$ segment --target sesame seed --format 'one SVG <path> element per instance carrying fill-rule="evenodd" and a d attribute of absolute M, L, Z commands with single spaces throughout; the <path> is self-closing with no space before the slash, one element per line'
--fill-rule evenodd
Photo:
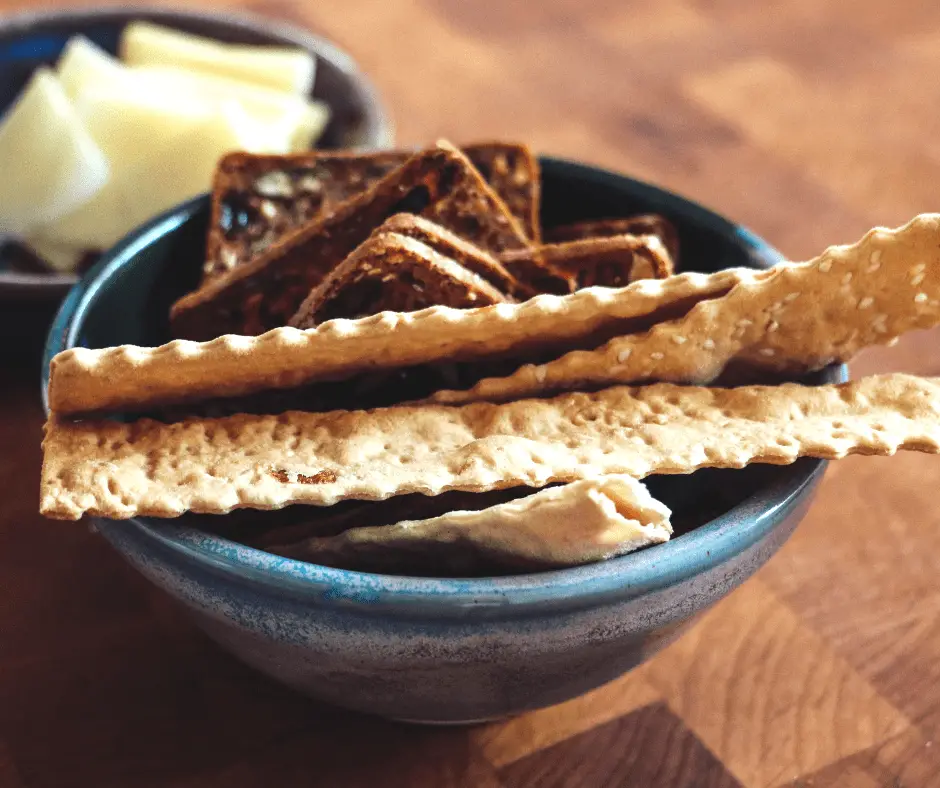
<path fill-rule="evenodd" d="M 770 348 L 763 348 L 759 350 L 760 354 L 765 356 L 770 357 L 775 355 L 775 351 Z"/>
<path fill-rule="evenodd" d="M 660 352 L 654 352 L 650 354 L 652 359 L 657 360 L 661 360 L 664 358 L 664 354 Z"/>
<path fill-rule="evenodd" d="M 880 263 L 882 252 L 880 249 L 875 249 L 870 256 L 870 263 L 877 266 Z"/>
<path fill-rule="evenodd" d="M 914 299 L 915 303 L 923 303 L 928 301 L 928 297 L 926 293 L 922 292 L 915 295 Z"/>
<path fill-rule="evenodd" d="M 916 274 L 921 273 L 925 271 L 927 267 L 925 263 L 920 263 L 912 267 L 911 272 L 912 274 Z"/>
<path fill-rule="evenodd" d="M 914 286 L 918 286 L 924 281 L 925 277 L 925 273 L 918 273 L 913 276 L 910 283 Z"/>
<path fill-rule="evenodd" d="M 742 318 L 736 322 L 736 325 L 745 328 L 753 324 L 752 320 L 746 318 Z"/>
<path fill-rule="evenodd" d="M 843 285 L 848 285 L 851 281 L 853 276 L 851 272 L 847 272 L 842 278 L 841 281 Z"/>
<path fill-rule="evenodd" d="M 538 383 L 544 383 L 547 376 L 547 372 L 544 367 L 535 367 L 535 377 Z"/>
<path fill-rule="evenodd" d="M 776 321 L 770 321 L 766 330 L 770 333 L 777 331 L 779 328 L 779 323 Z"/>
<path fill-rule="evenodd" d="M 871 307 L 875 300 L 871 297 L 867 296 L 858 301 L 858 309 L 865 309 Z"/>
<path fill-rule="evenodd" d="M 628 359 L 631 354 L 632 350 L 628 348 L 620 351 L 617 356 L 618 363 L 624 363 Z"/>
<path fill-rule="evenodd" d="M 832 264 L 831 260 L 826 259 L 819 263 L 818 268 L 822 273 L 827 273 L 831 270 Z"/>
<path fill-rule="evenodd" d="M 788 303 L 793 301 L 799 298 L 799 293 L 795 292 L 787 295 L 783 300 Z"/>
<path fill-rule="evenodd" d="M 877 271 L 880 267 L 880 262 L 871 262 L 866 270 L 870 273 Z"/>
<path fill-rule="evenodd" d="M 710 350 L 715 348 L 715 343 L 711 338 L 706 338 L 702 343 L 703 347 Z"/>
<path fill-rule="evenodd" d="M 673 341 L 678 345 L 680 345 L 686 342 L 686 338 L 683 336 L 679 335 L 675 335 L 674 337 L 673 335 Z"/>

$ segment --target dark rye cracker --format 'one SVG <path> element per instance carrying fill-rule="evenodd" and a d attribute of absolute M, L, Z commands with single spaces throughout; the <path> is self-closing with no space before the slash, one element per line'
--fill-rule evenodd
<path fill-rule="evenodd" d="M 264 251 L 288 232 L 333 209 L 342 202 L 366 190 L 407 161 L 415 152 L 397 150 L 368 153 L 342 152 L 315 152 L 281 155 L 254 154 L 239 152 L 228 154 L 219 162 L 212 187 L 210 228 L 207 238 L 207 255 L 204 267 L 204 282 L 247 262 Z M 530 239 L 538 242 L 539 186 L 540 179 L 537 159 L 526 146 L 512 143 L 489 142 L 464 146 L 463 151 L 517 218 Z"/>
<path fill-rule="evenodd" d="M 291 324 L 298 328 L 311 328 L 318 324 L 337 318 L 354 319 L 389 311 L 402 313 L 411 312 L 438 305 L 461 309 L 507 302 L 507 297 L 481 277 L 418 240 L 390 232 L 383 232 L 372 235 L 326 277 L 312 292 Z"/>
<path fill-rule="evenodd" d="M 501 254 L 501 261 L 510 270 L 527 263 L 559 272 L 574 290 L 594 286 L 620 288 L 643 279 L 664 279 L 674 274 L 672 260 L 658 237 L 651 235 L 642 236 L 622 235 L 620 236 L 591 238 L 554 244 L 546 244 L 530 250 L 518 250 Z"/>
<path fill-rule="evenodd" d="M 674 266 L 678 265 L 680 251 L 678 233 L 674 225 L 666 218 L 657 214 L 642 214 L 621 218 L 612 218 L 577 222 L 545 229 L 544 238 L 547 243 L 558 243 L 596 238 L 603 238 L 626 235 L 643 236 L 655 236 L 662 242 Z"/>
<path fill-rule="evenodd" d="M 462 152 L 444 143 L 412 157 L 369 189 L 339 204 L 333 211 L 296 228 L 250 262 L 237 267 L 177 301 L 171 309 L 171 327 L 176 337 L 204 341 L 227 333 L 254 336 L 288 323 L 312 289 L 380 224 L 397 213 L 421 214 L 493 253 L 526 248 L 528 243 L 520 227 Z"/>
<path fill-rule="evenodd" d="M 415 239 L 428 246 L 438 253 L 453 260 L 484 279 L 504 295 L 511 297 L 517 295 L 523 290 L 528 297 L 528 292 L 506 269 L 495 257 L 437 224 L 414 214 L 399 214 L 390 218 L 377 229 L 374 234 L 389 232 Z"/>

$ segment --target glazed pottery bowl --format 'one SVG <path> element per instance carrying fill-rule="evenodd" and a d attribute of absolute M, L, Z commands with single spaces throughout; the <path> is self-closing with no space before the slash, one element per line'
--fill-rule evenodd
<path fill-rule="evenodd" d="M 298 28 L 255 16 L 218 11 L 120 6 L 48 11 L 0 17 L 0 115 L 9 107 L 38 66 L 55 63 L 70 36 L 82 34 L 109 52 L 116 52 L 121 32 L 130 21 L 145 20 L 226 42 L 299 47 L 315 54 L 317 65 L 316 79 L 311 95 L 329 105 L 333 116 L 317 146 L 328 148 L 385 148 L 393 143 L 392 125 L 369 80 L 361 73 L 350 56 L 330 42 Z M 0 336 L 11 346 L 29 346 L 34 335 L 41 340 L 59 302 L 78 277 L 33 269 L 16 244 L 4 244 L 0 237 Z"/>
<path fill-rule="evenodd" d="M 497 718 L 564 701 L 613 679 L 649 658 L 678 635 L 698 614 L 739 586 L 777 550 L 801 520 L 826 463 L 804 459 L 788 467 L 756 466 L 742 470 L 714 470 L 649 480 L 652 491 L 674 510 L 677 533 L 673 541 L 602 563 L 558 571 L 499 578 L 443 579 L 388 576 L 328 568 L 274 556 L 200 531 L 195 516 L 164 522 L 148 519 L 96 523 L 103 536 L 149 579 L 183 603 L 210 637 L 246 663 L 303 693 L 335 705 L 402 720 L 452 724 Z M 153 221 L 107 255 L 67 297 L 49 335 L 44 370 L 54 354 L 72 346 L 155 345 L 168 341 L 167 310 L 173 299 L 195 286 L 203 257 L 208 201 L 198 198 Z M 543 218 L 546 224 L 651 211 L 666 214 L 679 228 L 684 269 L 708 271 L 733 266 L 765 267 L 781 259 L 776 251 L 744 229 L 683 198 L 629 178 L 571 162 L 543 158 L 544 192 Z M 835 367 L 814 377 L 818 382 L 841 380 L 845 370 Z"/>

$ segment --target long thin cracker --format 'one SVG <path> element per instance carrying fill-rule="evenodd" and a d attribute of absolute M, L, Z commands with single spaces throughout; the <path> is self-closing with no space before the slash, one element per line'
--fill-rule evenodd
<path fill-rule="evenodd" d="M 51 362 L 48 402 L 52 410 L 61 414 L 87 413 L 242 395 L 270 389 L 285 389 L 319 380 L 341 379 L 372 370 L 388 370 L 441 361 L 462 361 L 520 354 L 533 349 L 584 343 L 596 335 L 608 337 L 647 328 L 665 315 L 688 309 L 693 303 L 728 292 L 735 285 L 767 273 L 735 268 L 710 275 L 691 273 L 660 281 L 641 281 L 621 290 L 587 289 L 566 297 L 542 295 L 518 305 L 507 304 L 468 310 L 434 307 L 414 313 L 386 313 L 358 320 L 336 320 L 306 331 L 290 328 L 275 329 L 258 337 L 226 336 L 204 343 L 177 340 L 153 349 L 127 345 L 102 349 L 73 348 L 57 355 Z"/>
<path fill-rule="evenodd" d="M 724 297 L 701 302 L 680 319 L 655 325 L 648 333 L 616 338 L 596 350 L 575 351 L 542 365 L 525 365 L 507 377 L 485 379 L 465 391 L 438 391 L 429 401 L 453 404 L 542 396 L 560 391 L 653 380 L 701 384 L 715 381 L 730 364 L 748 365 L 776 373 L 801 374 L 850 359 L 865 347 L 888 343 L 905 332 L 940 325 L 940 214 L 922 214 L 896 230 L 874 229 L 853 246 L 834 246 L 810 262 L 778 265 L 766 276 L 740 283 Z"/>
<path fill-rule="evenodd" d="M 327 565 L 379 571 L 390 569 L 400 574 L 406 567 L 440 571 L 443 566 L 504 565 L 537 568 L 570 566 L 606 560 L 671 538 L 670 509 L 651 496 L 643 483 L 623 475 L 583 480 L 537 492 L 529 496 L 476 511 L 455 511 L 429 519 L 406 521 L 387 526 L 353 528 L 335 536 L 311 537 L 286 546 L 269 548 L 271 552 Z"/>
<path fill-rule="evenodd" d="M 480 492 L 518 486 L 536 487 L 608 474 L 626 474 L 638 479 L 652 473 L 687 473 L 702 467 L 742 467 L 753 462 L 788 464 L 802 455 L 834 459 L 853 453 L 891 455 L 899 449 L 940 452 L 940 380 L 886 374 L 839 386 L 808 387 L 795 384 L 718 389 L 658 384 L 640 388 L 616 387 L 591 394 L 573 393 L 550 400 L 524 400 L 501 405 L 479 403 L 459 408 L 431 406 L 320 413 L 291 412 L 275 416 L 240 415 L 167 424 L 146 420 L 130 423 L 49 420 L 45 434 L 40 511 L 47 516 L 75 520 L 84 513 L 118 519 L 142 515 L 173 517 L 188 511 L 222 514 L 239 507 L 274 509 L 295 503 L 329 505 L 344 499 L 378 500 L 413 492 L 431 495 L 454 489 Z"/>

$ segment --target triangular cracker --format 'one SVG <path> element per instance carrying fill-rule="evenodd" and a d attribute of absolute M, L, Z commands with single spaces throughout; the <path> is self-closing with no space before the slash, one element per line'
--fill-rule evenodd
<path fill-rule="evenodd" d="M 549 228 L 544 232 L 545 241 L 551 244 L 595 238 L 603 238 L 623 235 L 646 236 L 653 236 L 660 239 L 674 265 L 679 261 L 679 237 L 675 226 L 666 218 L 657 214 L 641 214 L 622 218 L 613 218 L 583 221 Z"/>
<path fill-rule="evenodd" d="M 277 155 L 239 152 L 227 154 L 218 164 L 212 186 L 210 223 L 204 272 L 204 282 L 248 262 L 293 230 L 317 217 L 330 212 L 344 201 L 369 189 L 412 156 L 414 152 L 399 150 L 362 153 L 322 151 Z M 463 151 L 513 213 L 530 239 L 538 242 L 539 183 L 540 179 L 538 161 L 527 147 L 518 143 L 486 142 L 462 146 Z"/>
<path fill-rule="evenodd" d="M 391 232 L 379 232 L 372 235 L 326 277 L 311 293 L 305 301 L 297 318 L 300 328 L 312 327 L 320 323 L 339 318 L 353 319 L 389 311 L 404 313 L 417 311 L 436 304 L 460 309 L 508 302 L 506 297 L 484 279 L 417 240 Z"/>
<path fill-rule="evenodd" d="M 332 213 L 319 217 L 293 231 L 245 265 L 237 267 L 177 301 L 171 309 L 171 324 L 177 337 L 204 340 L 228 333 L 255 335 L 286 324 L 312 289 L 385 219 L 398 213 L 414 213 L 426 216 L 492 253 L 524 248 L 529 244 L 514 218 L 464 155 L 450 145 L 443 144 L 416 155 L 377 183 L 374 187 L 338 205 Z"/>
<path fill-rule="evenodd" d="M 638 388 L 615 387 L 592 394 L 572 393 L 549 400 L 523 400 L 501 405 L 479 403 L 458 408 L 432 405 L 323 413 L 289 412 L 276 416 L 240 415 L 167 424 L 145 419 L 132 423 L 49 420 L 43 445 L 40 512 L 53 518 L 76 519 L 85 513 L 119 520 L 140 515 L 175 517 L 187 511 L 223 514 L 237 508 L 277 509 L 295 503 L 330 505 L 345 499 L 378 500 L 409 493 L 432 495 L 454 489 L 480 492 L 519 486 L 536 487 L 615 473 L 640 478 L 653 473 L 687 473 L 702 467 L 741 467 L 754 462 L 788 464 L 805 455 L 833 460 L 853 453 L 890 455 L 901 449 L 940 453 L 940 380 L 898 374 L 871 377 L 847 384 L 814 387 L 788 384 L 720 389 L 658 384 Z"/>

